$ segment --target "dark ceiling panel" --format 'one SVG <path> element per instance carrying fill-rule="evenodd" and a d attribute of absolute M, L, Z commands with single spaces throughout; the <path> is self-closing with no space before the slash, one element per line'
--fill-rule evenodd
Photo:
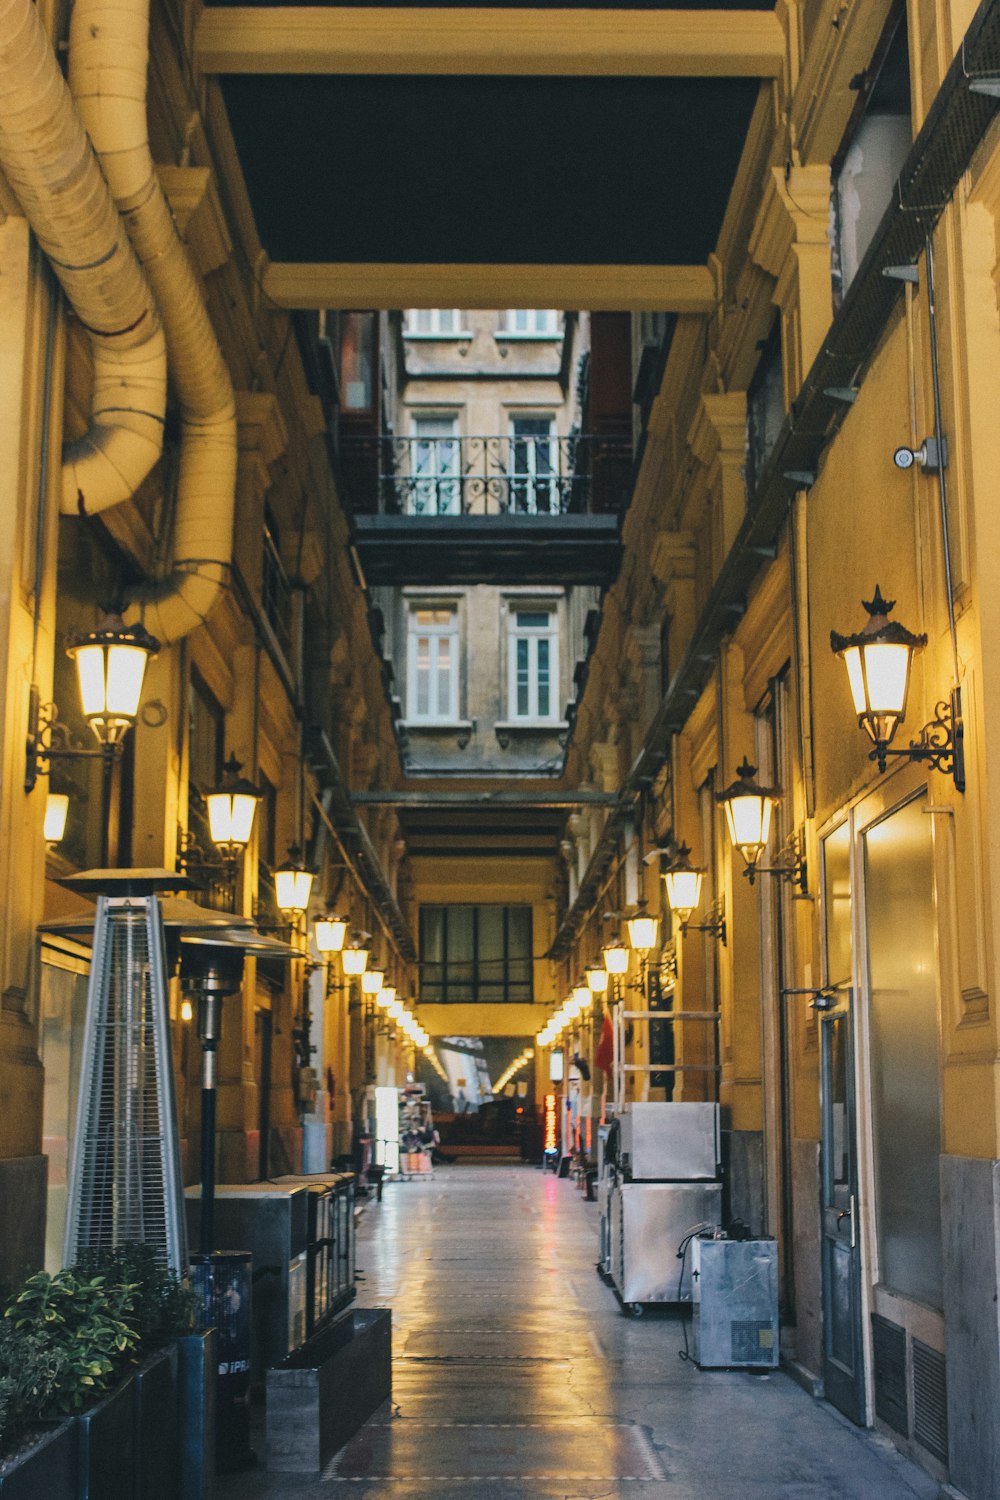
<path fill-rule="evenodd" d="M 227 76 L 221 82 L 261 239 L 272 261 L 378 263 L 703 264 L 715 245 L 760 84 L 752 79 L 307 76 Z"/>

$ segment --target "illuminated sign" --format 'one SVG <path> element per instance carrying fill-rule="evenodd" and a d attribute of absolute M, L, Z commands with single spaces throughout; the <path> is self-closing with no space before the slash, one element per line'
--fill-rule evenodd
<path fill-rule="evenodd" d="M 544 1106 L 544 1151 L 549 1152 L 554 1152 L 558 1149 L 557 1144 L 557 1096 L 551 1093 L 545 1095 Z"/>

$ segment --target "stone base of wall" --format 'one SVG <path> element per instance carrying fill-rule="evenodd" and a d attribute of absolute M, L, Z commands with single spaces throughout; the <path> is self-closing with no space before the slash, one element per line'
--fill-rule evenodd
<path fill-rule="evenodd" d="M 950 1481 L 973 1500 L 993 1500 L 1000 1492 L 1000 1316 L 997 1299 L 1000 1282 L 1000 1163 L 994 1160 L 941 1156 L 941 1174 L 946 1362 Z"/>
<path fill-rule="evenodd" d="M 44 1262 L 45 1246 L 47 1173 L 48 1159 L 42 1155 L 0 1159 L 0 1224 L 4 1227 L 0 1239 L 0 1284 L 15 1285 L 28 1274 L 41 1268 Z"/>

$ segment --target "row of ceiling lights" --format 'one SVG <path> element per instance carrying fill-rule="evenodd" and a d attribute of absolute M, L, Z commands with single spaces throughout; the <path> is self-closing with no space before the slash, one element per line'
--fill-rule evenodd
<path fill-rule="evenodd" d="M 494 1096 L 498 1095 L 518 1072 L 534 1059 L 534 1049 L 528 1047 L 504 1070 L 493 1086 L 493 1091 Z"/>

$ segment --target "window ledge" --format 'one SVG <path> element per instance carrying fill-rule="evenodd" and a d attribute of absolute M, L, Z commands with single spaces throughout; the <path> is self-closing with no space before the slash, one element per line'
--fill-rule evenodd
<path fill-rule="evenodd" d="M 417 332 L 405 331 L 403 337 L 408 340 L 443 342 L 471 342 L 475 335 L 470 331 L 461 331 L 449 333 L 427 332 Z"/>
<path fill-rule="evenodd" d="M 558 733 L 566 731 L 570 726 L 565 720 L 520 718 L 506 721 L 497 721 L 494 726 L 495 732 L 508 734 L 522 732 L 534 733 L 545 732 Z"/>
<path fill-rule="evenodd" d="M 433 719 L 411 718 L 399 721 L 400 727 L 408 732 L 416 730 L 442 732 L 470 733 L 475 730 L 476 724 L 474 720 L 455 719 Z"/>
<path fill-rule="evenodd" d="M 564 335 L 562 330 L 547 332 L 530 332 L 498 330 L 493 336 L 497 341 L 558 342 L 563 341 Z"/>

